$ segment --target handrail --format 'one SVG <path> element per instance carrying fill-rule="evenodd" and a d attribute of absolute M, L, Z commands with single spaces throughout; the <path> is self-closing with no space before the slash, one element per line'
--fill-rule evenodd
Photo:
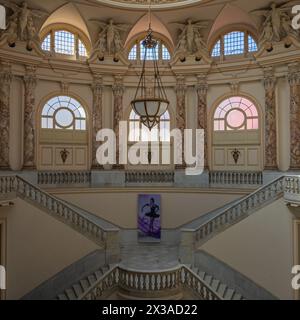
<path fill-rule="evenodd" d="M 65 223 L 102 247 L 106 245 L 107 236 L 109 232 L 118 232 L 119 228 L 105 228 L 97 224 L 87 217 L 82 215 L 80 212 L 73 208 L 63 201 L 48 193 L 17 175 L 13 176 L 0 177 L 0 189 L 1 193 L 10 192 L 15 191 L 19 197 L 34 203 L 37 206 L 42 208 L 55 218 Z"/>
<path fill-rule="evenodd" d="M 151 294 L 155 295 L 164 291 L 173 290 L 175 289 L 182 290 L 182 286 L 192 290 L 201 300 L 222 300 L 224 299 L 207 284 L 195 273 L 185 265 L 181 264 L 174 268 L 165 270 L 141 271 L 129 269 L 119 265 L 116 265 L 95 282 L 95 284 L 84 292 L 77 300 L 96 300 L 102 297 L 107 290 L 118 287 L 124 289 L 128 292 L 132 291 L 137 292 Z"/>
<path fill-rule="evenodd" d="M 272 181 L 266 185 L 261 187 L 247 196 L 238 201 L 228 208 L 225 209 L 216 216 L 211 218 L 207 221 L 201 224 L 195 228 L 184 228 L 180 230 L 183 232 L 192 232 L 195 236 L 194 240 L 196 245 L 201 243 L 210 237 L 216 231 L 222 230 L 227 227 L 239 221 L 244 217 L 248 215 L 252 210 L 283 193 L 284 189 L 284 175 Z"/>

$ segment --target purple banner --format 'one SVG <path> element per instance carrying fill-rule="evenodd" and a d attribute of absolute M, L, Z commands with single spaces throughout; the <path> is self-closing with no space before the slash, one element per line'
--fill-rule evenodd
<path fill-rule="evenodd" d="M 148 194 L 138 195 L 138 240 L 148 242 L 155 242 L 160 241 L 161 237 L 161 196 L 159 195 Z"/>

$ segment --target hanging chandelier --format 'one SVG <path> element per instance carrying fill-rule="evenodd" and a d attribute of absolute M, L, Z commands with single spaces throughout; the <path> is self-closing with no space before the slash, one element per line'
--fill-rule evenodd
<path fill-rule="evenodd" d="M 156 126 L 160 121 L 161 116 L 167 111 L 169 104 L 162 82 L 159 71 L 158 62 L 156 55 L 156 50 L 158 43 L 153 37 L 153 32 L 151 28 L 151 21 L 150 19 L 149 28 L 146 37 L 141 44 L 144 48 L 144 55 L 143 59 L 142 70 L 139 81 L 134 100 L 130 103 L 135 111 L 140 117 L 141 122 L 150 130 Z M 147 59 L 151 60 L 153 61 L 154 77 L 154 83 L 147 83 L 146 78 L 146 63 Z M 151 16 L 151 11 L 149 10 L 150 18 Z"/>

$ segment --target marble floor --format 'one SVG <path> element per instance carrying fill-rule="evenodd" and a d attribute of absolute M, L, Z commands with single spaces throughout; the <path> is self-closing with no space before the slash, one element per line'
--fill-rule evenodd
<path fill-rule="evenodd" d="M 172 268 L 177 266 L 179 262 L 178 259 L 178 246 L 162 245 L 158 243 L 150 244 L 146 244 L 142 244 L 130 245 L 126 245 L 121 247 L 121 251 L 122 261 L 121 266 L 127 267 L 127 268 L 139 270 L 139 269 L 148 270 L 159 270 Z"/>

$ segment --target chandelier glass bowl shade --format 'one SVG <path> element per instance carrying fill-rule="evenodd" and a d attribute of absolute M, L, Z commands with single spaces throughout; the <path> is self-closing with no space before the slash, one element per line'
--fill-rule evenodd
<path fill-rule="evenodd" d="M 158 63 L 156 55 L 156 48 L 158 44 L 156 40 L 153 37 L 151 28 L 149 28 L 147 35 L 145 39 L 142 43 L 145 49 L 141 75 L 139 81 L 134 100 L 130 103 L 135 111 L 140 117 L 141 122 L 150 130 L 158 124 L 162 115 L 166 112 L 169 106 L 169 102 L 166 95 L 159 72 Z M 150 83 L 146 78 L 146 61 L 153 60 L 154 76 L 154 81 Z"/>

